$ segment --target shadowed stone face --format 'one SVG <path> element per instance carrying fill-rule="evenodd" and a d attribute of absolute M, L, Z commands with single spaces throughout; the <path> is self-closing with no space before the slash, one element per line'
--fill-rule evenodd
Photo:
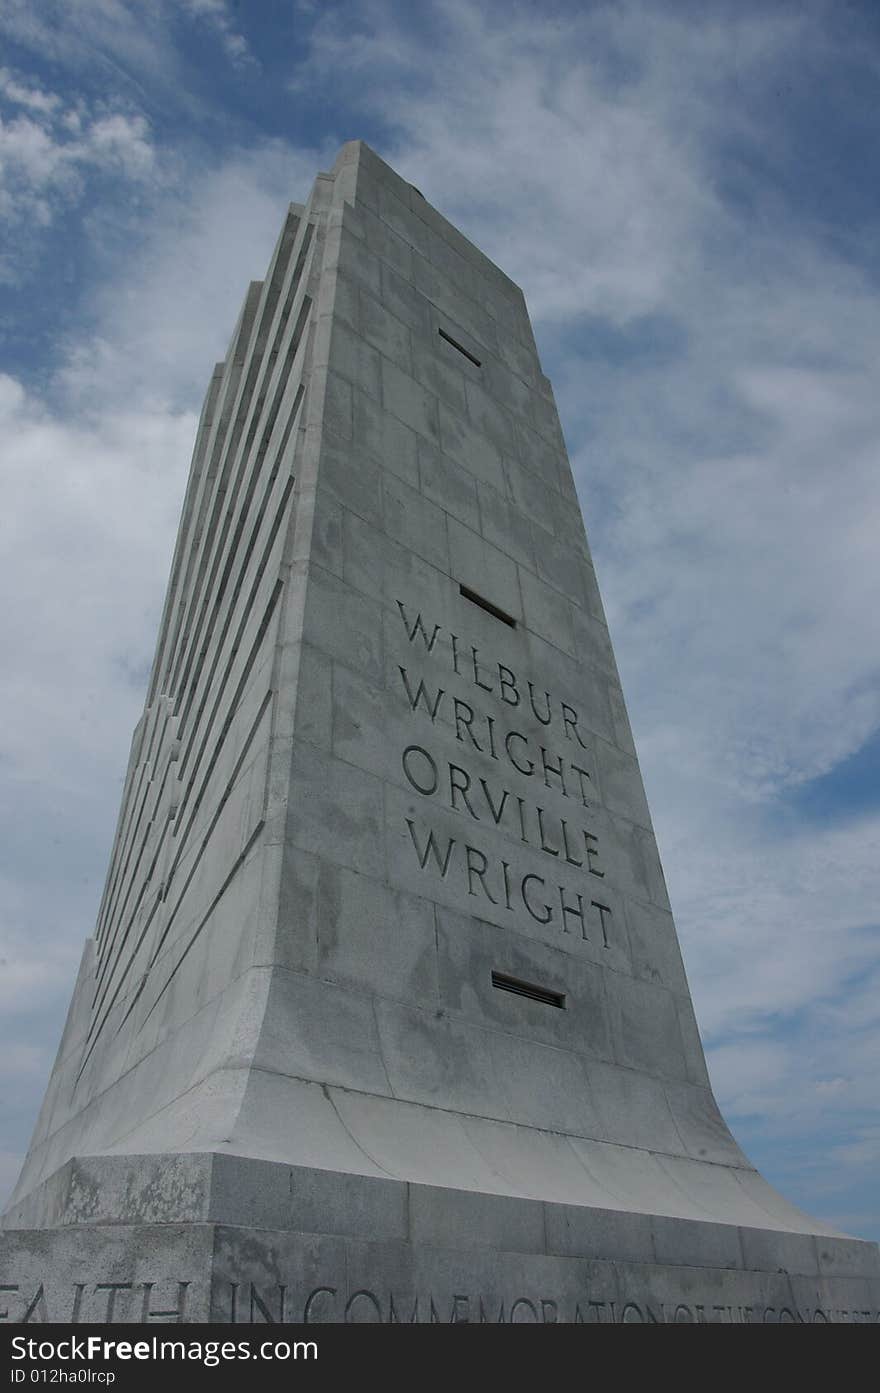
<path fill-rule="evenodd" d="M 878 1308 L 876 1250 L 826 1231 L 777 1196 L 742 1156 L 712 1097 L 620 685 L 557 415 L 519 289 L 362 143 L 354 141 L 287 218 L 265 281 L 251 285 L 226 360 L 215 371 L 203 411 L 144 714 L 135 732 L 107 885 L 31 1150 L 6 1219 L 2 1276 L 8 1319 L 436 1320 L 824 1320 Z"/>

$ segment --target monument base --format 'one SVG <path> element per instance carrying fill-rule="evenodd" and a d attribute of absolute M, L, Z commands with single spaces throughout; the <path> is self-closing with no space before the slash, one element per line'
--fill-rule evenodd
<path fill-rule="evenodd" d="M 880 1317 L 880 1264 L 876 1245 L 859 1240 L 563 1204 L 369 1178 L 215 1153 L 171 1156 L 107 1156 L 72 1160 L 7 1216 L 0 1240 L 0 1320 L 15 1322 L 438 1322 L 713 1323 L 877 1321 Z"/>

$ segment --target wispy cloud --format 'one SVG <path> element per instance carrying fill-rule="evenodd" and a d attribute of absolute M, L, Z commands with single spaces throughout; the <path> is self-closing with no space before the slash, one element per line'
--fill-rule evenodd
<path fill-rule="evenodd" d="M 252 50 L 225 0 L 39 0 L 5 0 L 0 10 L 0 32 L 15 46 L 30 53 L 37 67 L 51 65 L 55 72 L 74 74 L 91 93 L 113 89 L 119 99 L 142 105 L 150 117 L 164 122 L 173 111 L 182 111 L 191 118 L 204 116 L 211 102 L 199 88 L 201 72 L 183 42 L 189 36 L 204 40 L 206 33 L 218 42 L 207 47 L 223 56 L 223 72 L 217 74 L 217 82 L 228 81 L 231 72 L 239 76 L 259 71 Z"/>
<path fill-rule="evenodd" d="M 248 281 L 263 274 L 293 190 L 299 191 L 312 180 L 321 156 L 313 150 L 295 150 L 276 141 L 264 141 L 246 151 L 229 150 L 216 167 L 203 171 L 184 169 L 166 198 L 153 209 L 148 225 L 140 231 L 136 266 L 126 258 L 124 297 L 120 298 L 115 278 L 94 289 L 91 304 L 92 331 L 72 341 L 53 386 L 77 409 L 105 410 L 108 402 L 132 401 L 197 409 L 213 362 L 223 357 Z M 136 340 L 139 351 L 131 353 L 128 346 Z"/>
<path fill-rule="evenodd" d="M 29 248 L 34 232 L 44 230 L 75 205 L 85 203 L 92 180 L 113 180 L 130 187 L 149 185 L 160 181 L 150 125 L 141 113 L 114 108 L 109 102 L 67 98 L 34 84 L 28 84 L 9 71 L 0 68 L 0 221 L 6 225 L 8 250 L 0 256 L 0 280 L 18 283 L 36 268 Z M 26 237 L 25 255 L 18 240 Z"/>
<path fill-rule="evenodd" d="M 210 27 L 218 37 L 228 58 L 235 64 L 251 63 L 255 61 L 245 37 L 238 30 L 233 20 L 226 0 L 181 0 L 182 9 L 189 15 Z"/>

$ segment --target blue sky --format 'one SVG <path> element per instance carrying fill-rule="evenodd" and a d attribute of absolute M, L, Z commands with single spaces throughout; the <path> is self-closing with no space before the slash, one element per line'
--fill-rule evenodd
<path fill-rule="evenodd" d="M 301 199 L 345 139 L 365 138 L 523 286 L 558 401 L 611 626 L 714 1085 L 727 1118 L 750 1156 L 793 1201 L 853 1232 L 880 1238 L 880 625 L 880 391 L 880 195 L 876 172 L 880 114 L 880 10 L 872 3 L 540 3 L 230 3 L 220 0 L 9 0 L 0 10 L 0 383 L 3 581 L 0 769 L 0 1192 L 13 1183 L 48 1074 L 82 945 L 100 897 L 132 727 L 141 709 L 199 406 L 213 361 L 222 356 L 248 280 L 262 276 L 288 200 Z"/>

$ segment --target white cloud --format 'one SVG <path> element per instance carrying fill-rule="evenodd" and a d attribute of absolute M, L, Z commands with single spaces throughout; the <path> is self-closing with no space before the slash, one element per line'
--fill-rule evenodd
<path fill-rule="evenodd" d="M 876 1173 L 877 1168 L 880 1164 L 880 1126 L 865 1128 L 857 1140 L 843 1147 L 836 1148 L 832 1158 L 845 1164 L 870 1167 Z"/>
<path fill-rule="evenodd" d="M 38 826 L 41 804 L 53 799 L 72 820 L 79 800 L 99 798 L 106 837 L 132 727 L 140 712 L 202 394 L 215 360 L 222 357 L 250 276 L 264 272 L 287 204 L 286 172 L 314 175 L 315 159 L 269 148 L 193 180 L 186 199 L 170 195 L 119 284 L 108 285 L 94 302 L 97 330 L 71 343 L 67 359 L 44 395 L 0 374 L 0 442 L 5 504 L 0 521 L 0 540 L 10 588 L 18 602 L 0 610 L 0 640 L 17 659 L 0 674 L 0 700 L 4 709 L 2 752 L 8 784 Z"/>
<path fill-rule="evenodd" d="M 542 14 L 519 11 L 498 25 L 474 6 L 455 2 L 433 7 L 447 25 L 426 56 L 419 39 L 406 40 L 391 24 L 385 5 L 358 6 L 358 18 L 370 27 L 352 43 L 348 14 L 329 10 L 296 80 L 321 84 L 334 75 L 346 81 L 368 73 L 363 102 L 398 132 L 393 158 L 396 167 L 528 289 L 531 313 L 547 323 L 566 319 L 584 307 L 622 319 L 645 311 L 671 292 L 681 276 L 688 231 L 714 196 L 701 182 L 685 145 L 632 96 L 607 86 L 590 38 L 600 22 L 588 16 L 549 25 Z"/>
<path fill-rule="evenodd" d="M 714 1084 L 728 1099 L 728 1115 L 729 1119 L 767 1110 L 773 1096 L 790 1073 L 791 1055 L 790 1048 L 776 1041 L 742 1039 L 712 1051 L 710 1060 Z"/>
<path fill-rule="evenodd" d="M 8 69 L 0 68 L 0 94 L 9 102 L 38 112 L 44 115 L 50 115 L 60 106 L 60 98 L 55 94 L 46 92 L 38 86 L 19 82 Z"/>
<path fill-rule="evenodd" d="M 0 30 L 16 43 L 64 69 L 94 69 L 134 89 L 138 85 L 131 75 L 136 72 L 149 79 L 161 78 L 163 70 L 173 81 L 178 69 L 168 31 L 168 7 L 159 0 L 137 0 L 132 5 L 120 0 L 42 0 L 38 6 L 31 0 L 6 0 L 0 11 Z"/>
<path fill-rule="evenodd" d="M 67 996 L 81 956 L 82 940 L 74 937 L 75 921 L 63 911 L 64 887 L 31 887 L 23 877 L 13 873 L 0 878 L 4 922 L 0 933 L 0 1015 L 18 1031 L 24 1018 L 36 1012 L 41 1015 L 47 1002 L 61 1015 L 49 1040 L 51 1046 L 58 1037 L 67 1007 Z M 3 1054 L 25 1047 L 24 1042 L 11 1031 L 4 1042 Z M 25 798 L 24 807 L 27 816 L 33 810 Z M 51 843 L 47 837 L 47 850 L 51 850 Z M 67 899 L 73 898 L 68 890 Z"/>
<path fill-rule="evenodd" d="M 50 1062 L 47 1049 L 37 1046 L 18 1044 L 5 1051 L 0 1059 L 0 1080 L 5 1081 L 11 1079 L 18 1083 L 25 1081 L 40 1084 Z"/>
<path fill-rule="evenodd" d="M 24 1152 L 0 1150 L 0 1195 L 8 1195 L 17 1181 L 24 1158 Z"/>
<path fill-rule="evenodd" d="M 195 18 L 209 25 L 218 36 L 229 59 L 234 63 L 255 62 L 245 38 L 235 27 L 226 0 L 181 0 L 183 10 Z"/>
<path fill-rule="evenodd" d="M 139 241 L 136 266 L 128 256 L 121 286 L 113 279 L 95 291 L 92 304 L 96 330 L 72 342 L 57 383 L 80 409 L 86 402 L 97 411 L 109 400 L 192 407 L 200 405 L 214 361 L 223 357 L 249 280 L 263 277 L 291 196 L 310 187 L 322 155 L 269 141 L 244 152 L 231 152 L 219 167 L 199 173 L 186 172 L 156 208 Z"/>
<path fill-rule="evenodd" d="M 0 74 L 0 96 L 12 113 L 0 118 L 0 219 L 17 226 L 29 222 L 45 228 L 62 209 L 83 198 L 90 176 L 100 173 L 140 185 L 157 177 L 155 154 L 149 123 L 140 113 L 108 109 L 104 104 L 86 104 L 80 99 L 63 101 L 59 95 L 22 83 L 4 70 Z M 14 278 L 9 254 L 4 259 L 7 278 Z"/>
<path fill-rule="evenodd" d="M 74 765 L 84 781 L 103 759 L 109 725 L 117 739 L 124 738 L 106 696 L 127 687 L 126 669 L 140 669 L 149 659 L 149 644 L 142 632 L 145 600 L 168 564 L 175 517 L 174 495 L 180 488 L 197 417 L 112 408 L 97 421 L 64 422 L 6 382 L 3 396 L 14 405 L 3 414 L 4 489 L 7 502 L 0 524 L 4 553 L 16 577 L 17 604 L 8 608 L 0 623 L 19 662 L 4 669 L 0 689 L 9 713 L 3 739 L 12 778 L 30 777 L 75 789 Z"/>
<path fill-rule="evenodd" d="M 152 82 L 173 81 L 181 70 L 180 55 L 175 43 L 182 15 L 216 35 L 229 61 L 238 66 L 256 62 L 226 0 L 42 0 L 38 6 L 31 0 L 5 0 L 0 17 L 0 28 L 15 41 L 65 66 L 106 69 L 111 64 L 128 85 L 135 86 L 146 77 Z"/>

